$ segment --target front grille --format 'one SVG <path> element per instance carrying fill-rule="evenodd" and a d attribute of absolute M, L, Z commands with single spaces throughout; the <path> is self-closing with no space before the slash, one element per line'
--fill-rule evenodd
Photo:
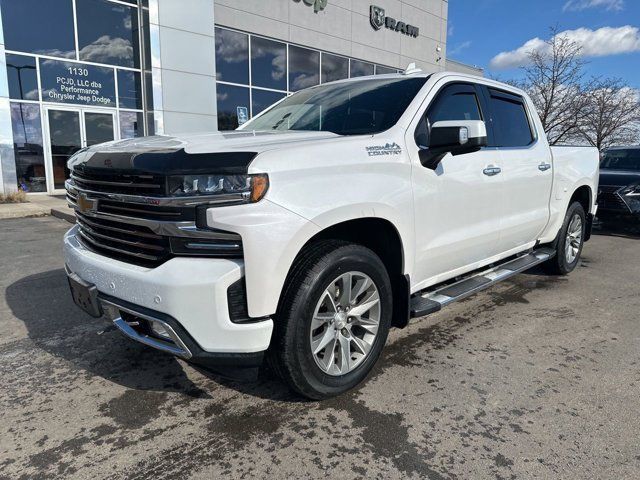
<path fill-rule="evenodd" d="M 145 219 L 176 222 L 179 221 L 191 221 L 195 220 L 196 214 L 196 208 L 192 206 L 190 207 L 172 207 L 149 205 L 100 199 L 98 203 L 98 212 Z"/>
<path fill-rule="evenodd" d="M 170 198 L 166 193 L 166 177 L 153 175 L 127 175 L 107 171 L 101 174 L 74 169 L 68 182 L 67 199 L 75 211 L 79 227 L 77 237 L 86 248 L 104 256 L 128 263 L 150 268 L 156 267 L 176 256 L 191 256 L 225 258 L 242 258 L 242 240 L 238 234 L 211 229 L 206 226 L 206 207 L 199 209 L 197 205 Z"/>
<path fill-rule="evenodd" d="M 597 201 L 599 210 L 604 210 L 629 211 L 628 205 L 624 201 L 617 192 L 623 186 L 599 186 L 599 193 Z"/>
<path fill-rule="evenodd" d="M 147 228 L 123 222 L 91 217 L 76 212 L 77 221 L 79 225 L 79 236 L 82 243 L 91 250 L 111 258 L 148 267 L 156 267 L 171 257 L 170 242 L 169 238 L 158 235 Z"/>
<path fill-rule="evenodd" d="M 79 188 L 92 191 L 132 195 L 163 196 L 166 194 L 166 177 L 154 175 L 141 175 L 105 173 L 95 174 L 74 170 L 70 176 Z"/>
<path fill-rule="evenodd" d="M 103 199 L 99 199 L 96 212 L 121 216 L 125 217 L 140 218 L 150 220 L 178 222 L 189 221 L 194 221 L 196 218 L 196 208 L 192 206 L 186 207 L 172 207 L 142 204 Z M 77 205 L 77 194 L 73 191 L 67 191 L 67 199 L 73 206 Z"/>

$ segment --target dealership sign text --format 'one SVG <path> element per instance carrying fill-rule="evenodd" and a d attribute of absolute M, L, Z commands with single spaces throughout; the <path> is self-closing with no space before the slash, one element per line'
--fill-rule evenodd
<path fill-rule="evenodd" d="M 374 5 L 371 5 L 370 10 L 370 23 L 375 30 L 379 30 L 384 26 L 385 28 L 399 32 L 415 38 L 419 36 L 419 28 L 397 20 L 391 17 L 387 16 L 384 9 Z"/>

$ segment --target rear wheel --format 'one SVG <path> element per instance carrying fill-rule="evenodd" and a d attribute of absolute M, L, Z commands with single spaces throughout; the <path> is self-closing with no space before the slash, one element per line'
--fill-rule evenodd
<path fill-rule="evenodd" d="M 569 206 L 562 226 L 555 242 L 556 255 L 551 259 L 543 264 L 546 271 L 552 274 L 565 275 L 571 272 L 578 264 L 584 243 L 586 224 L 586 217 L 584 209 L 579 202 L 574 202 Z"/>
<path fill-rule="evenodd" d="M 392 309 L 391 285 L 385 266 L 375 253 L 362 246 L 339 241 L 328 240 L 312 245 L 295 264 L 275 321 L 274 340 L 270 353 L 270 361 L 282 378 L 297 392 L 312 399 L 320 399 L 338 395 L 354 387 L 366 377 L 378 358 L 386 340 L 391 321 Z"/>

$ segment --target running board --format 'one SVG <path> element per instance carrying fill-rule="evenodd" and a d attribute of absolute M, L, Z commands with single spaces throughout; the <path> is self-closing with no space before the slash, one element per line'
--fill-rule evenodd
<path fill-rule="evenodd" d="M 474 273 L 454 283 L 436 287 L 432 290 L 419 292 L 411 297 L 410 306 L 410 317 L 415 318 L 434 313 L 450 303 L 463 299 L 492 286 L 501 281 L 511 277 L 545 261 L 555 256 L 555 250 L 548 248 L 540 248 L 529 253 L 510 260 L 478 273 Z"/>

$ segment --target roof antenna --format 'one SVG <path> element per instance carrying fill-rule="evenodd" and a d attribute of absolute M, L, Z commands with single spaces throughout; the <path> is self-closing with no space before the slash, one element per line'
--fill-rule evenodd
<path fill-rule="evenodd" d="M 405 75 L 409 75 L 419 73 L 423 72 L 422 71 L 422 69 L 416 67 L 416 63 L 412 61 L 407 67 L 403 73 Z"/>

